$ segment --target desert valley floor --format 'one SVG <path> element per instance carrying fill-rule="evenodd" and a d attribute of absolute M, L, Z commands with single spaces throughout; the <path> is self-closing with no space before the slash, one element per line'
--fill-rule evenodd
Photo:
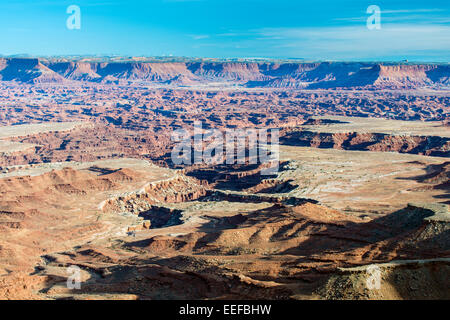
<path fill-rule="evenodd" d="M 0 299 L 450 299 L 450 126 L 449 65 L 390 65 L 346 63 L 274 63 L 182 62 L 172 63 L 134 62 L 56 61 L 33 59 L 0 59 L 0 268 Z M 269 176 L 260 175 L 263 164 L 207 165 L 174 165 L 169 155 L 174 146 L 170 133 L 175 129 L 192 127 L 194 121 L 201 121 L 205 128 L 224 130 L 239 128 L 279 128 L 279 161 L 279 171 Z M 368 264 L 381 269 L 381 289 L 369 290 L 366 285 Z M 66 287 L 68 266 L 81 268 L 81 289 L 70 289 Z"/>

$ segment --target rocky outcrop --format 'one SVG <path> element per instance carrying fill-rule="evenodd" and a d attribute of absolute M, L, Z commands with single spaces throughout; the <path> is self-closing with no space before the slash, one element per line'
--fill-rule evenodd
<path fill-rule="evenodd" d="M 152 205 L 160 203 L 175 203 L 195 200 L 205 195 L 206 195 L 206 190 L 196 179 L 180 175 L 176 175 L 173 177 L 166 180 L 150 183 L 145 186 L 140 190 L 136 192 L 132 192 L 110 198 L 100 204 L 99 209 L 105 212 L 127 212 L 138 213 L 152 209 Z"/>
<path fill-rule="evenodd" d="M 395 261 L 379 264 L 373 264 L 365 266 L 349 268 L 339 268 L 337 273 L 328 280 L 325 286 L 317 290 L 324 298 L 332 300 L 352 299 L 355 300 L 394 300 L 403 299 L 407 300 L 426 299 L 450 299 L 449 292 L 446 284 L 450 270 L 450 258 L 437 258 L 439 259 Z M 375 269 L 379 277 L 379 286 L 371 285 Z"/>
<path fill-rule="evenodd" d="M 296 131 L 290 132 L 280 138 L 280 143 L 286 145 L 304 146 L 320 148 L 330 148 L 346 150 L 376 151 L 418 154 L 431 156 L 450 157 L 450 139 L 445 137 L 431 136 L 409 136 L 393 135 L 382 133 L 360 133 L 356 132 L 340 133 L 321 133 L 305 130 L 303 131 Z"/>
<path fill-rule="evenodd" d="M 207 190 L 206 195 L 208 198 L 208 200 L 215 201 L 241 202 L 248 203 L 258 203 L 265 202 L 277 204 L 292 205 L 299 205 L 307 203 L 317 204 L 319 202 L 313 199 L 301 198 L 297 197 L 288 195 L 278 194 L 274 195 L 268 194 L 250 194 L 243 192 L 224 191 L 218 190 Z"/>

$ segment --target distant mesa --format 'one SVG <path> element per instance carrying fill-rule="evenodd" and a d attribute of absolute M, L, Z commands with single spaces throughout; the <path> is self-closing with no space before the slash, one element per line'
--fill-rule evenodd
<path fill-rule="evenodd" d="M 243 61 L 235 62 L 205 61 L 165 62 L 145 62 L 124 60 L 114 61 L 108 60 L 99 62 L 86 59 L 81 59 L 77 61 L 39 59 L 35 58 L 0 58 L 0 80 L 24 83 L 60 83 L 68 81 L 109 83 L 130 82 L 136 81 L 145 83 L 178 86 L 192 86 L 200 84 L 217 83 L 235 83 L 243 87 L 254 88 L 330 89 L 349 88 L 374 89 L 395 89 L 444 88 L 450 86 L 450 66 L 446 64 L 418 64 L 392 63 L 388 64 L 351 62 L 321 62 L 313 63 L 291 62 L 247 62 Z"/>

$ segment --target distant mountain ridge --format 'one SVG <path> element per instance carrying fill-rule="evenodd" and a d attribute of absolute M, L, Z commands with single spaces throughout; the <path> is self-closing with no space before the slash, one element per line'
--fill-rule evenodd
<path fill-rule="evenodd" d="M 358 88 L 375 89 L 379 88 L 394 89 L 412 89 L 430 87 L 435 88 L 450 87 L 450 64 L 391 64 L 352 62 L 321 62 L 313 63 L 291 62 L 213 62 L 209 61 L 201 62 L 197 61 L 187 62 L 136 62 L 132 61 L 110 62 L 68 61 L 56 61 L 34 58 L 0 58 L 0 81 L 10 81 L 35 84 L 40 83 L 90 82 L 107 83 L 125 83 L 138 81 L 148 83 L 182 86 L 189 86 L 214 82 L 234 82 L 245 87 L 325 89 L 342 88 Z"/>

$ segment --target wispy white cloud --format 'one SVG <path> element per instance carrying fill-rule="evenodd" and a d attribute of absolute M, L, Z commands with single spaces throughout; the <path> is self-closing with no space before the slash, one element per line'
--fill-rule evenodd
<path fill-rule="evenodd" d="M 449 16 L 446 11 L 447 10 L 436 8 L 431 8 L 429 9 L 409 9 L 387 10 L 381 10 L 381 19 L 386 22 L 400 22 L 411 21 L 411 22 L 424 24 L 427 23 L 448 23 L 450 20 Z M 360 22 L 366 21 L 369 15 L 367 14 L 362 16 L 352 17 L 339 17 L 332 19 L 335 21 Z"/>
<path fill-rule="evenodd" d="M 383 24 L 381 30 L 369 30 L 364 26 L 327 27 L 305 28 L 265 28 L 254 31 L 257 38 L 274 48 L 278 48 L 279 51 L 285 51 L 294 56 L 326 58 L 336 57 L 338 59 L 380 57 L 398 55 L 412 55 L 418 53 L 442 54 L 444 59 L 450 59 L 450 26 L 444 25 L 387 24 Z"/>
<path fill-rule="evenodd" d="M 188 36 L 195 40 L 199 40 L 211 38 L 210 37 L 209 35 L 205 35 L 201 34 L 203 35 L 190 35 Z"/>
<path fill-rule="evenodd" d="M 419 24 L 441 24 L 450 23 L 450 17 L 442 16 L 438 16 L 428 17 L 424 18 L 423 15 L 413 14 L 397 16 L 387 16 L 381 15 L 381 22 L 396 23 L 403 23 L 407 22 Z M 368 16 L 359 16 L 361 17 L 342 18 L 338 18 L 332 19 L 335 21 L 351 22 L 366 23 Z"/>
<path fill-rule="evenodd" d="M 227 33 L 223 33 L 217 34 L 217 36 L 224 37 L 233 37 L 240 36 L 241 34 L 237 32 L 225 32 Z"/>
<path fill-rule="evenodd" d="M 442 12 L 446 11 L 444 9 L 436 8 L 429 8 L 427 9 L 408 9 L 390 10 L 381 10 L 381 13 L 390 14 L 409 13 L 427 13 L 438 12 Z"/>

